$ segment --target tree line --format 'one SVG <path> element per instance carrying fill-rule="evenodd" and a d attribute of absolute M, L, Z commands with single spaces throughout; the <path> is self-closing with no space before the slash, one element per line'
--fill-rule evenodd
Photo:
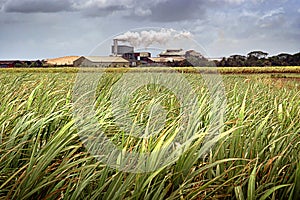
<path fill-rule="evenodd" d="M 271 66 L 300 66 L 300 52 L 293 55 L 292 54 L 282 53 L 278 55 L 274 56 L 268 57 L 269 54 L 265 52 L 261 51 L 253 51 L 249 53 L 248 52 L 247 56 L 241 55 L 233 55 L 227 58 L 225 57 L 220 61 L 215 61 L 215 64 L 219 67 L 239 67 L 250 66 L 248 67 L 256 66 L 260 67 Z"/>

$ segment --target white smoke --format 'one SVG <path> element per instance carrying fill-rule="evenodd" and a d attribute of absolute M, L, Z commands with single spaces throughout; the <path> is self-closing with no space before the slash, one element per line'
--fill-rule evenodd
<path fill-rule="evenodd" d="M 183 31 L 179 32 L 173 29 L 162 29 L 158 31 L 151 30 L 147 31 L 136 32 L 132 32 L 128 31 L 122 35 L 116 37 L 115 39 L 117 39 L 121 41 L 125 41 L 129 43 L 131 45 L 137 47 L 148 47 L 153 44 L 165 44 L 170 41 L 173 40 L 178 40 L 189 39 L 193 37 L 191 33 L 186 31 Z"/>

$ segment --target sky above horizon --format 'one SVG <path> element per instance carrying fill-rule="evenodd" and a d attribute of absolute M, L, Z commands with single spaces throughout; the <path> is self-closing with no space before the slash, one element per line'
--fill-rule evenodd
<path fill-rule="evenodd" d="M 0 59 L 42 59 L 73 55 L 88 55 L 97 45 L 111 37 L 134 29 L 148 27 L 158 27 L 191 32 L 193 39 L 203 47 L 209 57 L 221 57 L 236 54 L 245 55 L 252 50 L 261 50 L 273 55 L 281 53 L 296 53 L 300 51 L 299 45 L 300 39 L 300 0 L 294 0 L 162 0 L 116 0 L 112 1 L 106 0 L 0 0 Z M 103 46 L 106 50 L 110 51 L 110 46 Z M 105 50 L 96 53 L 106 54 Z"/>

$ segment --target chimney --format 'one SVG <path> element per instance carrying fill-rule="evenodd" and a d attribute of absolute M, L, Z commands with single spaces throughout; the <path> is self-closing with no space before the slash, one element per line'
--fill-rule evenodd
<path fill-rule="evenodd" d="M 113 40 L 114 44 L 114 51 L 113 52 L 114 56 L 117 56 L 118 54 L 118 39 L 115 39 Z"/>

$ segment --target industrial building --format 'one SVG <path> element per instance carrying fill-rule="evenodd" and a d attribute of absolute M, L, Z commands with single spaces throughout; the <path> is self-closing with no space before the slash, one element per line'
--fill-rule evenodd
<path fill-rule="evenodd" d="M 147 52 L 136 52 L 132 53 L 126 53 L 122 55 L 123 58 L 129 61 L 131 66 L 134 67 L 140 65 L 146 64 L 149 63 L 149 58 L 151 57 L 151 53 Z"/>
<path fill-rule="evenodd" d="M 130 66 L 130 62 L 127 60 L 121 57 L 105 56 L 81 56 L 80 58 L 76 59 L 73 63 L 74 67 L 128 67 Z"/>
<path fill-rule="evenodd" d="M 159 54 L 158 53 L 158 57 L 152 57 L 151 52 L 136 52 L 133 46 L 130 46 L 122 44 L 120 46 L 119 42 L 129 42 L 124 39 L 119 38 L 115 38 L 111 47 L 111 56 L 68 56 L 57 58 L 43 60 L 31 61 L 9 60 L 0 61 L 0 68 L 28 67 L 84 67 L 121 67 L 156 66 L 188 66 L 191 64 L 187 61 L 195 60 L 199 61 L 200 66 L 204 60 L 207 62 L 210 61 L 205 58 L 199 53 L 193 50 L 185 51 L 182 49 L 167 49 Z"/>
<path fill-rule="evenodd" d="M 121 56 L 126 53 L 134 53 L 134 47 L 125 45 L 119 45 L 118 42 L 119 41 L 121 40 L 115 39 L 113 41 L 114 43 L 112 47 L 112 54 L 115 56 Z"/>
<path fill-rule="evenodd" d="M 85 56 L 77 57 L 73 56 L 47 60 L 47 64 L 62 65 L 72 65 L 75 67 L 121 67 L 156 66 L 187 66 L 191 64 L 187 60 L 191 57 L 195 57 L 200 60 L 205 60 L 205 58 L 199 53 L 193 50 L 187 51 L 182 50 L 184 49 L 168 49 L 162 52 L 156 57 L 152 57 L 151 52 L 135 52 L 134 47 L 126 45 L 119 45 L 119 42 L 126 42 L 125 40 L 119 39 L 114 39 L 111 48 L 111 56 Z"/>
<path fill-rule="evenodd" d="M 158 66 L 164 65 L 169 66 L 185 66 L 186 64 L 186 58 L 182 57 L 155 57 L 153 58 L 149 58 L 148 61 L 149 65 Z"/>
<path fill-rule="evenodd" d="M 186 53 L 183 49 L 167 49 L 167 50 L 163 52 L 160 54 L 159 53 L 159 57 L 184 57 Z"/>
<path fill-rule="evenodd" d="M 124 45 L 119 45 L 119 47 L 118 45 L 116 49 L 115 46 L 112 46 L 112 51 L 114 56 L 121 56 L 126 53 L 134 53 L 134 48 L 130 46 Z"/>
<path fill-rule="evenodd" d="M 169 66 L 180 65 L 184 65 L 186 64 L 185 60 L 186 52 L 182 49 L 168 49 L 165 51 L 159 54 L 159 57 L 151 57 L 151 53 L 149 52 L 136 52 L 134 51 L 134 47 L 123 45 L 119 45 L 119 42 L 124 42 L 124 40 L 120 39 L 115 39 L 113 40 L 112 51 L 111 50 L 112 54 L 114 57 L 121 57 L 129 61 L 131 67 L 139 66 L 143 65 L 148 66 L 146 65 L 158 66 L 165 65 Z"/>

